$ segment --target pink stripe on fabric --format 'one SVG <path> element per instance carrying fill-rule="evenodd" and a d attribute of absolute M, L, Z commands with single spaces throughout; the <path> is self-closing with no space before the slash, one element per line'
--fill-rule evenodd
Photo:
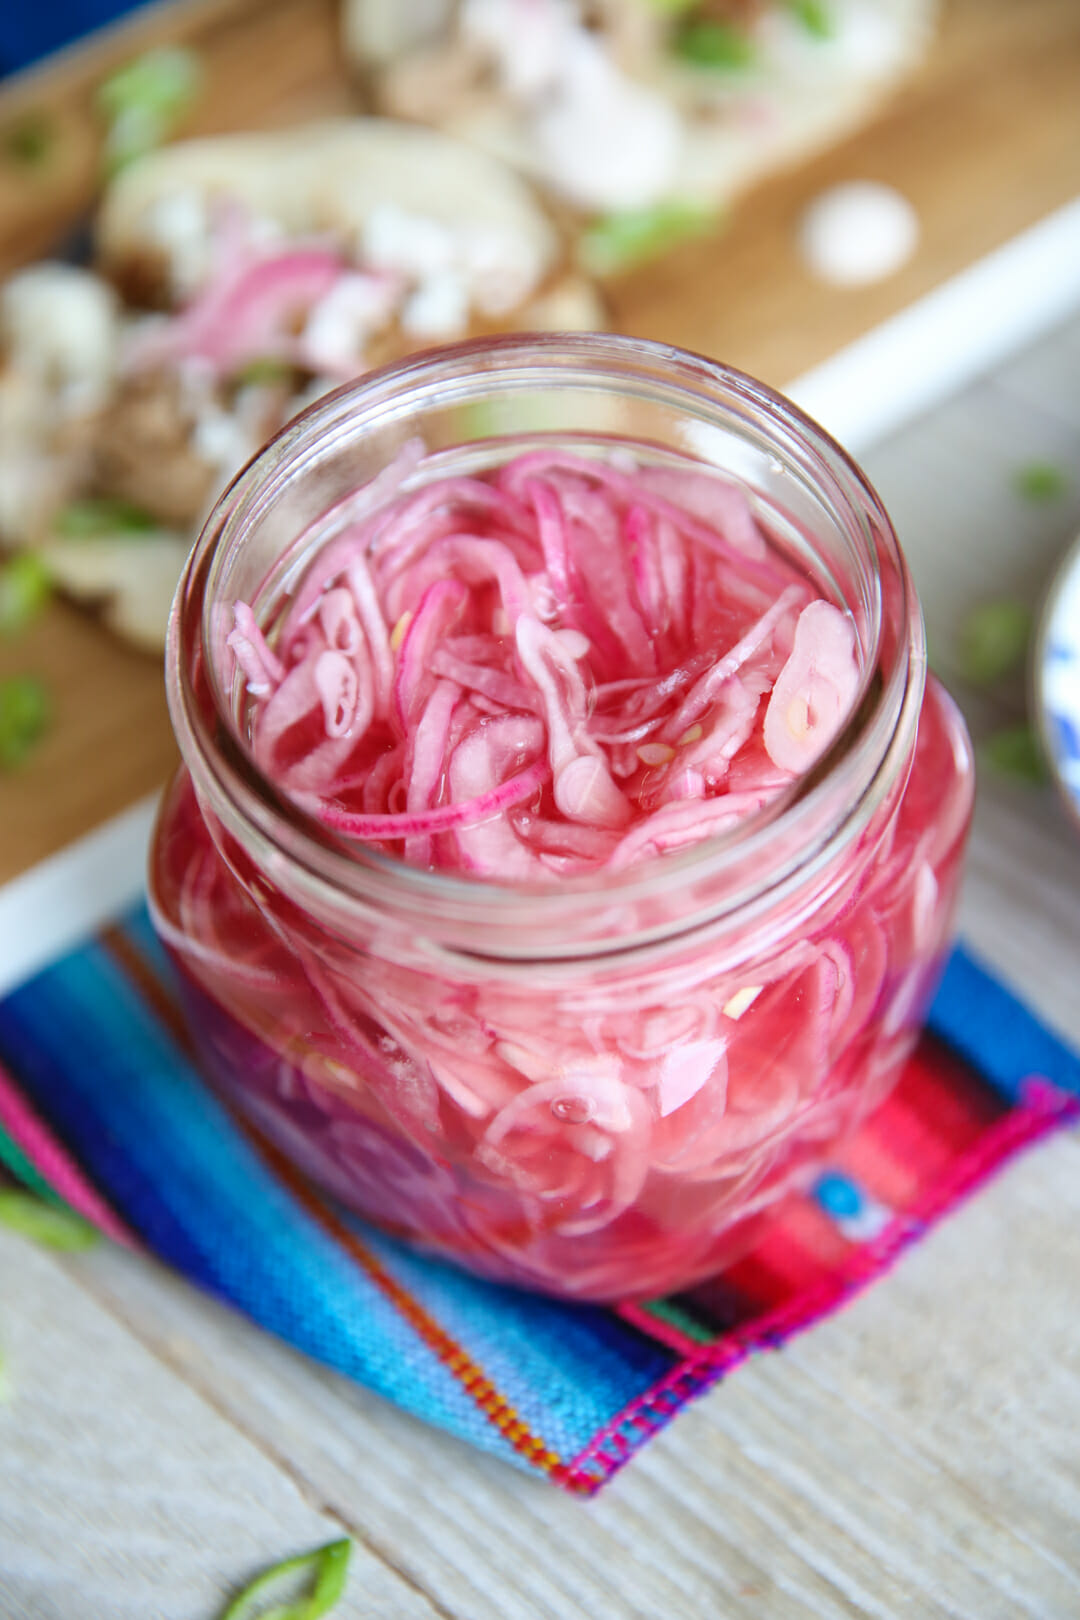
<path fill-rule="evenodd" d="M 139 1243 L 104 1201 L 30 1107 L 5 1068 L 0 1064 L 0 1122 L 42 1176 L 73 1210 L 115 1241 L 130 1248 L 140 1248 Z"/>

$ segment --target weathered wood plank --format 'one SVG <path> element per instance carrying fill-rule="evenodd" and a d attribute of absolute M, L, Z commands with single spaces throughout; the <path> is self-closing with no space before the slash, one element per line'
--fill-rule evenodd
<path fill-rule="evenodd" d="M 276 1464 L 271 1444 L 246 1438 L 206 1399 L 170 1370 L 165 1342 L 152 1354 L 72 1278 L 53 1257 L 0 1229 L 0 1337 L 11 1395 L 0 1408 L 0 1616 L 8 1620 L 211 1620 L 232 1590 L 268 1564 L 341 1536 L 342 1522 L 312 1491 L 305 1492 Z M 356 1548 L 348 1596 L 338 1613 L 368 1620 L 433 1620 L 441 1612 L 362 1544 Z"/>
<path fill-rule="evenodd" d="M 1015 1168 L 906 1258 L 889 1281 L 782 1354 L 744 1367 L 650 1447 L 598 1502 L 585 1507 L 417 1424 L 299 1357 L 155 1269 L 106 1251 L 80 1262 L 80 1272 L 150 1343 L 156 1343 L 248 1433 L 273 1437 L 294 1476 L 461 1620 L 566 1620 L 583 1613 L 611 1616 L 835 1617 L 857 1615 L 1067 1620 L 1080 1610 L 1074 1531 L 1080 1515 L 1080 1472 L 1066 1415 L 1080 1403 L 1072 1346 L 1076 1279 L 1080 1274 L 1080 1141 L 1063 1138 Z"/>
<path fill-rule="evenodd" d="M 1074 321 L 1023 355 L 1023 363 L 1007 366 L 865 453 L 861 460 L 890 513 L 910 563 L 924 607 L 933 663 L 948 680 L 956 678 L 956 636 L 966 613 L 975 602 L 1011 597 L 1036 609 L 1064 550 L 1080 529 L 1080 475 L 1074 476 L 1060 499 L 1035 504 L 1018 492 L 1017 473 L 1033 462 L 1050 462 L 1064 470 L 1080 469 L 1080 321 Z M 1023 674 L 1006 695 L 1015 701 L 1023 696 Z"/>
<path fill-rule="evenodd" d="M 1008 598 L 1026 602 L 1037 616 L 1046 585 L 1080 527 L 1080 318 L 1074 320 L 997 371 L 867 453 L 863 459 L 896 524 L 924 604 L 932 661 L 959 693 L 977 739 L 995 726 L 1020 721 L 1029 709 L 1030 671 L 1022 669 L 989 694 L 971 691 L 957 678 L 956 639 L 965 614 L 974 602 Z M 962 931 L 983 956 L 1076 1044 L 1080 1039 L 1080 840 L 1051 788 L 1040 790 L 1002 781 L 982 771 L 961 908 Z M 1050 461 L 1065 471 L 1069 483 L 1060 499 L 1037 505 L 1017 493 L 1016 471 L 1034 461 Z"/>
<path fill-rule="evenodd" d="M 958 1536 L 952 1556 L 985 1572 L 1012 1567 L 1006 1546 L 1012 1537 L 1026 1553 L 1035 1583 L 1025 1591 L 1022 1581 L 1010 1595 L 1017 1614 L 1038 1595 L 1046 1607 L 1031 1612 L 1068 1615 L 1080 1612 L 1080 1460 L 1075 1442 L 1075 1419 L 1080 1393 L 1076 1345 L 1076 1289 L 1080 1266 L 1080 1139 L 1072 1133 L 1045 1145 L 938 1230 L 929 1243 L 907 1257 L 888 1284 L 865 1299 L 875 1335 L 860 1335 L 857 1313 L 835 1319 L 791 1349 L 793 1363 L 847 1408 L 879 1426 L 887 1422 L 937 1462 L 949 1499 L 970 1495 L 981 1517 L 1002 1527 L 1000 1544 L 986 1549 Z M 883 1380 L 875 1347 L 889 1339 L 894 1376 Z"/>
<path fill-rule="evenodd" d="M 986 780 L 979 795 L 960 909 L 961 928 L 986 961 L 1027 999 L 1075 1048 L 1080 1040 L 1080 839 L 1049 787 L 1043 791 Z"/>

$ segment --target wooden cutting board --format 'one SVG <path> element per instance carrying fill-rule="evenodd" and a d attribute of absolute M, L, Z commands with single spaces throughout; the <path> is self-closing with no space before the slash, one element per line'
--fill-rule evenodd
<path fill-rule="evenodd" d="M 1080 192 L 1080 4 L 1075 0 L 946 0 L 939 38 L 922 70 L 861 133 L 816 160 L 761 187 L 736 207 L 722 232 L 610 284 L 612 327 L 703 351 L 781 385 Z M 87 216 L 95 197 L 101 131 L 93 110 L 93 88 L 110 69 L 153 44 L 181 40 L 199 51 L 206 88 L 183 133 L 192 134 L 289 124 L 358 108 L 338 46 L 334 0 L 191 0 L 186 4 L 160 5 L 0 87 L 0 273 L 51 251 Z M 0 881 L 10 877 L 163 782 L 175 759 L 157 661 L 123 649 L 86 616 L 57 603 L 24 638 L 0 645 L 0 676 L 29 671 L 46 679 L 54 698 L 54 727 L 24 768 L 0 778 Z M 823 287 L 804 272 L 795 249 L 795 226 L 805 202 L 830 183 L 862 176 L 891 182 L 913 199 L 923 224 L 920 251 L 902 272 L 876 287 L 852 292 Z M 41 160 L 29 166 L 14 156 L 21 132 L 44 127 L 50 138 Z"/>

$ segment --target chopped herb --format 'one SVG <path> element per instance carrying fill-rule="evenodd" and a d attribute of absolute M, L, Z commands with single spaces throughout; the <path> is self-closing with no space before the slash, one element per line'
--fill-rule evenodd
<path fill-rule="evenodd" d="M 753 42 L 747 34 L 734 26 L 708 18 L 696 18 L 679 25 L 672 42 L 673 52 L 687 63 L 713 71 L 737 73 L 746 71 L 754 65 L 756 56 Z"/>
<path fill-rule="evenodd" d="M 0 1223 L 46 1247 L 72 1252 L 88 1249 L 99 1241 L 100 1233 L 93 1226 L 69 1209 L 54 1206 L 21 1189 L 0 1189 Z"/>
<path fill-rule="evenodd" d="M 1045 504 L 1061 498 L 1068 489 L 1068 479 L 1063 470 L 1052 463 L 1036 461 L 1019 468 L 1016 472 L 1014 482 L 1017 493 L 1027 501 L 1037 504 Z"/>
<path fill-rule="evenodd" d="M 714 206 L 688 200 L 672 200 L 647 208 L 611 214 L 595 221 L 583 233 L 579 246 L 579 257 L 584 268 L 593 274 L 610 274 L 641 263 L 666 251 L 679 243 L 704 234 L 717 222 L 718 215 Z"/>
<path fill-rule="evenodd" d="M 196 54 L 179 46 L 153 49 L 114 72 L 98 87 L 96 103 L 108 126 L 105 147 L 105 168 L 110 174 L 167 139 L 197 99 L 201 88 L 201 70 Z"/>
<path fill-rule="evenodd" d="M 337 1603 L 344 1593 L 352 1542 L 343 1538 L 306 1554 L 287 1559 L 273 1566 L 255 1579 L 230 1603 L 220 1620 L 246 1620 L 258 1612 L 261 1620 L 321 1620 Z M 254 1607 L 272 1585 L 303 1572 L 312 1575 L 308 1597 L 258 1610 Z"/>
<path fill-rule="evenodd" d="M 972 685 L 990 685 L 1017 669 L 1025 659 L 1032 628 L 1031 611 L 1022 603 L 1008 598 L 980 603 L 966 615 L 960 627 L 957 648 L 958 668 L 963 677 Z"/>
<path fill-rule="evenodd" d="M 131 162 L 162 144 L 165 139 L 159 118 L 146 108 L 132 107 L 120 114 L 109 126 L 103 149 L 103 171 L 106 179 L 112 179 Z"/>
<path fill-rule="evenodd" d="M 55 142 L 56 130 L 54 122 L 45 112 L 39 110 L 29 113 L 18 122 L 8 127 L 3 136 L 3 146 L 9 158 L 18 165 L 28 168 L 35 168 L 47 159 Z"/>
<path fill-rule="evenodd" d="M 50 574 L 38 555 L 32 552 L 25 552 L 0 565 L 0 636 L 13 635 L 23 630 L 41 611 L 50 596 Z"/>
<path fill-rule="evenodd" d="M 647 0 L 648 5 L 652 10 L 662 14 L 675 15 L 690 10 L 698 4 L 700 0 Z"/>
<path fill-rule="evenodd" d="M 296 367 L 285 359 L 273 356 L 265 356 L 256 358 L 246 363 L 233 374 L 232 381 L 236 386 L 259 385 L 271 385 L 281 383 L 291 383 L 296 375 Z"/>
<path fill-rule="evenodd" d="M 191 108 L 201 88 L 201 71 L 196 54 L 181 47 L 164 47 L 151 50 L 118 69 L 98 87 L 97 104 L 108 118 L 116 118 L 133 106 L 142 106 L 164 118 L 174 118 Z"/>
<path fill-rule="evenodd" d="M 787 0 L 788 8 L 797 21 L 801 23 L 805 30 L 815 38 L 822 40 L 833 37 L 835 30 L 834 20 L 827 0 Z"/>
<path fill-rule="evenodd" d="M 156 522 L 145 510 L 124 500 L 110 497 L 89 497 L 71 501 L 58 512 L 53 523 L 55 534 L 64 539 L 94 539 L 103 537 L 142 536 L 158 528 Z"/>
<path fill-rule="evenodd" d="M 51 707 L 46 689 L 40 681 L 30 676 L 15 676 L 0 680 L 0 771 L 14 768 L 23 762 L 48 725 Z"/>
<path fill-rule="evenodd" d="M 994 732 L 982 743 L 979 753 L 985 765 L 996 774 L 1030 785 L 1043 785 L 1048 779 L 1048 772 L 1039 740 L 1030 726 L 1017 725 Z"/>

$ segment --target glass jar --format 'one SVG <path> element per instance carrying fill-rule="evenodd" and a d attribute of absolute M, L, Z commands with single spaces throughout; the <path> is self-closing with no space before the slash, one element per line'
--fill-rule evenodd
<path fill-rule="evenodd" d="M 545 336 L 456 346 L 371 375 L 314 405 L 265 449 L 220 501 L 191 557 L 174 606 L 167 658 L 169 704 L 184 762 L 161 811 L 152 858 L 152 905 L 157 928 L 180 968 L 194 1037 L 208 1073 L 259 1133 L 330 1194 L 384 1227 L 493 1278 L 584 1300 L 649 1297 L 686 1287 L 736 1256 L 763 1211 L 808 1177 L 897 1080 L 936 980 L 950 926 L 974 787 L 970 743 L 953 703 L 926 673 L 922 616 L 895 535 L 875 493 L 841 449 L 785 399 L 736 372 L 661 345 L 608 336 Z M 638 461 L 713 467 L 743 485 L 762 523 L 852 615 L 865 667 L 861 702 L 816 769 L 733 832 L 626 869 L 527 890 L 411 866 L 332 834 L 259 774 L 244 743 L 242 679 L 225 646 L 238 598 L 264 617 L 340 529 L 387 499 L 376 475 L 417 435 L 429 451 L 405 489 L 555 442 L 587 456 L 631 448 Z"/>

